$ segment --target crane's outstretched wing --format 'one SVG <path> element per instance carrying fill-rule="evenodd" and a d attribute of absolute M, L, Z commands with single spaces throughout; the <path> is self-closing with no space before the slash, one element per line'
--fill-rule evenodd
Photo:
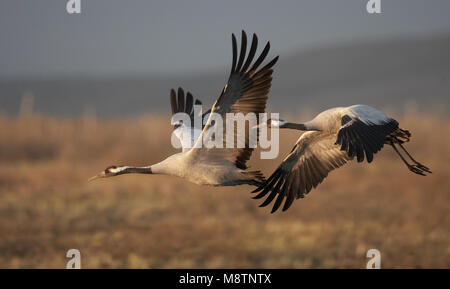
<path fill-rule="evenodd" d="M 278 56 L 273 59 L 258 71 L 258 68 L 264 60 L 270 49 L 270 43 L 268 42 L 256 61 L 252 64 L 257 49 L 258 39 L 254 33 L 253 36 L 251 46 L 246 59 L 247 41 L 247 37 L 244 31 L 242 31 L 241 49 L 238 60 L 238 55 L 236 39 L 233 33 L 232 40 L 233 55 L 231 72 L 227 83 L 211 109 L 211 113 L 218 113 L 225 119 L 226 113 L 241 113 L 245 115 L 248 113 L 255 113 L 258 118 L 260 113 L 264 112 L 269 91 L 271 86 L 273 66 L 278 60 Z M 206 133 L 210 127 L 215 126 L 211 122 L 212 118 L 210 116 L 202 132 L 202 136 L 196 142 L 195 149 L 191 150 L 191 154 L 211 154 L 216 156 L 222 154 L 222 157 L 229 159 L 239 168 L 246 169 L 246 161 L 250 158 L 253 148 L 249 148 L 249 139 L 248 130 L 246 130 L 245 141 L 245 148 L 225 149 L 215 149 L 199 148 L 202 146 L 197 142 L 201 142 Z M 234 134 L 234 141 L 240 137 L 235 129 Z"/>
<path fill-rule="evenodd" d="M 258 199 L 263 197 L 270 193 L 266 199 L 260 206 L 266 206 L 272 202 L 274 198 L 278 195 L 271 212 L 275 212 L 280 206 L 285 198 L 286 200 L 283 207 L 283 211 L 287 210 L 291 205 L 295 198 L 302 198 L 312 189 L 322 182 L 329 172 L 344 165 L 350 158 L 345 151 L 340 150 L 339 146 L 334 144 L 335 140 L 335 135 L 316 131 L 310 131 L 302 134 L 289 155 L 283 161 L 270 177 L 259 187 L 252 192 L 261 192 L 253 198 Z"/>
<path fill-rule="evenodd" d="M 172 115 L 182 112 L 187 114 L 190 118 L 190 123 L 182 123 L 181 121 L 173 124 L 174 129 L 173 133 L 178 139 L 181 144 L 183 151 L 191 149 L 193 145 L 200 135 L 204 126 L 203 123 L 203 118 L 209 111 L 202 114 L 201 118 L 200 127 L 195 127 L 194 121 L 195 113 L 194 109 L 194 105 L 202 105 L 202 103 L 199 99 L 195 99 L 194 103 L 194 98 L 190 92 L 184 93 L 184 91 L 180 86 L 178 89 L 178 95 L 173 88 L 171 89 L 170 94 L 171 107 L 172 111 Z"/>
<path fill-rule="evenodd" d="M 386 140 L 386 137 L 398 129 L 398 123 L 395 119 L 388 118 L 384 121 L 377 123 L 371 123 L 370 120 L 363 121 L 356 117 L 351 117 L 347 115 L 344 115 L 341 120 L 342 126 L 338 132 L 336 143 L 337 145 L 341 145 L 340 149 L 347 152 L 348 156 L 352 157 L 356 156 L 358 162 L 363 162 L 365 154 L 368 163 L 370 163 L 373 159 L 373 154 L 374 154 L 381 150 Z"/>

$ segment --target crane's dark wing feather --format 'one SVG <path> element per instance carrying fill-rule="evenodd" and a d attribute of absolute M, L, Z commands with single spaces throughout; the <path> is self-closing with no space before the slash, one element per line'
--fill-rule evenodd
<path fill-rule="evenodd" d="M 329 172 L 345 164 L 350 158 L 345 151 L 341 151 L 338 145 L 334 144 L 335 139 L 335 135 L 316 131 L 312 131 L 303 133 L 292 150 L 269 178 L 253 192 L 260 192 L 253 198 L 257 199 L 265 197 L 270 192 L 266 199 L 260 206 L 267 206 L 276 198 L 275 202 L 272 209 L 272 213 L 276 211 L 281 206 L 284 200 L 283 211 L 287 210 L 296 198 L 302 198 L 313 188 L 320 184 Z"/>
<path fill-rule="evenodd" d="M 202 105 L 202 102 L 198 99 L 194 99 L 193 95 L 189 91 L 185 94 L 183 89 L 180 86 L 178 89 L 178 93 L 176 93 L 174 89 L 171 89 L 170 94 L 171 107 L 172 111 L 172 115 L 181 112 L 188 114 L 190 117 L 192 123 L 185 125 L 189 127 L 194 127 L 194 105 Z M 202 113 L 202 120 L 204 116 L 208 114 L 210 110 Z M 173 129 L 177 129 L 181 124 L 175 124 Z M 202 125 L 201 130 L 204 126 L 202 121 Z"/>
<path fill-rule="evenodd" d="M 271 84 L 273 70 L 272 68 L 278 60 L 278 56 L 273 59 L 266 65 L 262 68 L 258 69 L 259 65 L 263 62 L 269 51 L 271 43 L 267 43 L 261 54 L 253 64 L 252 63 L 257 50 L 258 40 L 257 36 L 253 34 L 251 46 L 246 60 L 245 58 L 247 47 L 247 37 L 244 31 L 242 31 L 241 49 L 238 57 L 236 37 L 232 34 L 232 48 L 233 54 L 231 72 L 228 80 L 220 95 L 212 107 L 211 112 L 221 114 L 224 120 L 226 113 L 242 113 L 244 116 L 249 113 L 254 113 L 258 119 L 260 113 L 264 112 Z M 237 148 L 233 149 L 231 160 L 238 168 L 247 169 L 246 162 L 250 157 L 253 149 L 249 147 L 249 137 L 248 130 L 246 130 L 245 140 L 245 144 L 244 148 Z M 203 136 L 210 127 L 214 125 L 209 119 L 201 135 Z M 225 154 L 229 155 L 228 149 L 221 149 Z M 235 129 L 235 141 L 239 137 Z M 194 153 L 200 149 L 190 151 Z M 198 141 L 202 141 L 200 137 Z"/>
<path fill-rule="evenodd" d="M 349 157 L 357 157 L 358 162 L 362 162 L 365 156 L 369 164 L 373 159 L 373 155 L 382 149 L 386 139 L 386 137 L 398 129 L 398 123 L 395 119 L 390 119 L 387 121 L 380 124 L 368 124 L 357 118 L 351 117 L 347 115 L 344 115 L 341 120 L 342 126 L 338 132 L 337 138 L 335 143 L 341 146 L 341 150 L 346 151 Z"/>
<path fill-rule="evenodd" d="M 228 81 L 221 94 L 214 105 L 214 112 L 221 114 L 238 111 L 243 113 L 250 112 L 257 113 L 257 110 L 264 111 L 268 93 L 271 85 L 272 75 L 272 68 L 278 60 L 278 56 L 273 59 L 265 66 L 261 69 L 257 70 L 259 66 L 264 60 L 270 49 L 270 42 L 268 42 L 260 56 L 251 68 L 247 69 L 253 60 L 256 52 L 258 40 L 257 35 L 253 35 L 250 52 L 244 65 L 243 64 L 246 52 L 246 34 L 242 30 L 242 36 L 241 49 L 238 63 L 235 65 L 234 61 Z M 232 37 L 233 49 L 233 59 L 236 59 L 237 49 L 236 39 L 233 33 Z M 247 102 L 255 107 L 250 106 L 242 111 L 240 110 Z M 263 104 L 262 110 L 260 105 Z"/>

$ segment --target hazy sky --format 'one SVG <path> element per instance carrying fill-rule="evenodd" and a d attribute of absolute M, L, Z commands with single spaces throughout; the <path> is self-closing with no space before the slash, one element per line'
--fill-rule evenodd
<path fill-rule="evenodd" d="M 367 0 L 309 0 L 305 1 L 231 0 L 224 1 L 204 0 L 161 1 L 139 0 L 81 0 L 82 13 L 70 15 L 66 12 L 66 0 L 0 0 L 0 78 L 40 77 L 101 76 L 136 74 L 156 74 L 193 73 L 229 65 L 231 57 L 231 32 L 240 33 L 241 29 L 259 34 L 260 43 L 271 40 L 273 53 L 285 55 L 307 48 L 329 45 L 338 42 L 359 41 L 383 37 L 423 36 L 450 32 L 450 0 L 381 0 L 382 15 L 369 15 L 366 11 Z"/>

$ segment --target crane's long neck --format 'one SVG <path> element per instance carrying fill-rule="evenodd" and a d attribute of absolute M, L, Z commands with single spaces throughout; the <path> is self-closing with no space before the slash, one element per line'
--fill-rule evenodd
<path fill-rule="evenodd" d="M 127 166 L 118 167 L 117 170 L 118 170 L 118 174 L 127 174 L 131 173 L 146 174 L 166 174 L 171 171 L 169 170 L 171 169 L 167 169 L 169 161 L 167 159 L 159 163 L 148 166 L 143 167 Z"/>
<path fill-rule="evenodd" d="M 279 128 L 283 128 L 299 130 L 305 131 L 309 129 L 303 124 L 299 123 L 284 122 L 280 124 Z"/>
<path fill-rule="evenodd" d="M 152 166 L 141 167 L 127 166 L 116 167 L 118 168 L 112 170 L 110 171 L 116 173 L 116 175 L 127 174 L 131 173 L 148 174 L 152 174 L 156 173 L 154 171 L 153 173 Z"/>
<path fill-rule="evenodd" d="M 132 173 L 149 174 L 153 174 L 153 172 L 151 166 L 143 167 L 137 167 L 129 166 L 125 168 L 125 173 Z"/>
<path fill-rule="evenodd" d="M 148 166 L 143 167 L 127 166 L 121 166 L 111 170 L 110 171 L 116 175 L 127 174 L 131 173 L 146 174 L 159 174 L 178 175 L 179 170 L 180 166 L 179 157 L 183 154 L 179 153 L 181 154 L 176 154 L 158 163 Z"/>

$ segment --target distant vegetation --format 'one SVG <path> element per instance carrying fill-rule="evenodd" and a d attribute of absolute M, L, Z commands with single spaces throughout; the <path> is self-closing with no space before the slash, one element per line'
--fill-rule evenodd
<path fill-rule="evenodd" d="M 353 163 L 334 172 L 304 199 L 297 200 L 287 212 L 270 215 L 270 208 L 258 208 L 259 201 L 252 200 L 249 186 L 223 188 L 201 187 L 173 177 L 159 176 L 123 176 L 87 184 L 87 179 L 109 165 L 131 164 L 144 165 L 159 161 L 175 151 L 170 146 L 170 124 L 168 118 L 146 116 L 125 120 L 102 121 L 90 116 L 75 119 L 54 118 L 24 113 L 20 118 L 0 116 L 0 268 L 65 268 L 67 249 L 80 249 L 82 268 L 228 268 L 232 267 L 259 268 L 365 268 L 367 250 L 375 248 L 381 251 L 381 266 L 385 268 L 411 268 L 450 267 L 450 134 L 450 120 L 447 116 L 409 111 L 403 115 L 395 115 L 401 125 L 412 132 L 412 142 L 406 145 L 417 159 L 432 168 L 434 174 L 424 177 L 412 174 L 389 148 L 376 155 L 371 165 Z M 263 168 L 265 175 L 269 175 L 298 137 L 298 133 L 290 131 L 281 133 L 281 152 L 278 160 L 253 160 L 250 165 Z M 308 116 L 300 115 L 293 120 L 304 120 Z"/>

